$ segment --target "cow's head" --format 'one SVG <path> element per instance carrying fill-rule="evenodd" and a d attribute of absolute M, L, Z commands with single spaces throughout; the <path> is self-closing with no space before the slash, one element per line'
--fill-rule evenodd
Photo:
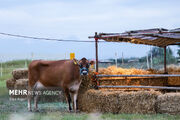
<path fill-rule="evenodd" d="M 93 65 L 94 63 L 94 61 L 90 61 L 90 63 L 86 58 L 82 58 L 79 62 L 80 71 L 80 75 L 88 75 L 90 65 Z"/>

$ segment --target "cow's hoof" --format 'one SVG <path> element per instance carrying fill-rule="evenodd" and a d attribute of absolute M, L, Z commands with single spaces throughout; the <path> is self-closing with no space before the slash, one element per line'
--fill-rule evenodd
<path fill-rule="evenodd" d="M 80 113 L 80 110 L 76 110 L 76 113 Z"/>
<path fill-rule="evenodd" d="M 35 109 L 34 112 L 41 112 L 37 109 Z"/>
<path fill-rule="evenodd" d="M 28 112 L 32 112 L 32 109 L 28 109 Z"/>
<path fill-rule="evenodd" d="M 69 110 L 70 114 L 71 113 L 75 112 L 73 110 Z"/>

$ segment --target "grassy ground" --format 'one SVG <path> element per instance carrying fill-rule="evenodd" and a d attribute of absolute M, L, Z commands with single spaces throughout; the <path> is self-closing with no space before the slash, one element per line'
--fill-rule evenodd
<path fill-rule="evenodd" d="M 0 120 L 119 120 L 117 119 L 126 120 L 180 120 L 180 115 L 175 116 L 171 115 L 159 114 L 148 115 L 136 114 L 114 114 L 108 113 L 104 114 L 98 113 L 90 113 L 92 114 L 84 113 L 76 113 L 78 114 L 73 113 L 69 113 L 67 110 L 67 104 L 58 102 L 48 103 L 41 103 L 39 104 L 40 112 L 28 112 L 27 109 L 27 102 L 25 101 L 21 101 L 17 100 L 13 101 L 9 99 L 8 92 L 6 88 L 5 80 L 12 77 L 11 74 L 12 70 L 16 68 L 20 68 L 25 67 L 24 63 L 26 63 L 23 61 L 14 61 L 6 63 L 2 65 L 6 66 L 3 70 L 3 75 L 0 79 Z"/>

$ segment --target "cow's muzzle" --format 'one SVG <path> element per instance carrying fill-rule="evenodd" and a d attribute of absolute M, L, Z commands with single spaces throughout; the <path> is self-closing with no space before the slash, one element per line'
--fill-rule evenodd
<path fill-rule="evenodd" d="M 82 68 L 80 68 L 80 75 L 88 75 L 88 69 L 84 67 Z"/>

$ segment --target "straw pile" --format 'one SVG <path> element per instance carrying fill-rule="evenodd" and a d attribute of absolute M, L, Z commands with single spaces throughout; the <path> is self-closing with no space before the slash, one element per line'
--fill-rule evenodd
<path fill-rule="evenodd" d="M 157 99 L 157 112 L 160 113 L 174 114 L 178 114 L 176 115 L 180 114 L 180 93 L 167 93 L 163 95 L 159 95 Z"/>
<path fill-rule="evenodd" d="M 168 65 L 167 68 L 168 73 L 180 73 L 180 66 L 176 65 Z M 161 69 L 158 71 L 163 73 L 164 71 L 164 69 Z"/>
<path fill-rule="evenodd" d="M 130 77 L 124 78 L 126 77 L 120 77 L 106 78 L 104 77 L 99 79 L 100 85 L 125 85 L 140 86 L 138 85 L 145 86 L 163 86 L 167 85 L 167 78 L 161 77 L 156 78 L 150 77 Z M 108 75 L 108 74 L 115 75 L 123 75 L 121 74 L 130 75 L 138 75 L 151 74 L 155 74 L 158 72 L 155 70 L 151 70 L 153 69 L 148 70 L 138 69 L 133 68 L 129 69 L 119 68 L 121 67 L 117 68 L 116 66 L 109 66 L 111 67 L 101 69 L 99 70 L 99 74 L 103 74 Z M 125 90 L 144 90 L 141 88 L 125 88 L 127 89 L 121 88 L 114 88 L 112 89 Z M 100 88 L 103 89 L 108 89 L 106 88 Z M 155 79 L 157 80 L 154 80 Z"/>
<path fill-rule="evenodd" d="M 180 66 L 174 65 L 169 65 L 168 67 L 167 65 L 167 70 L 169 74 L 180 74 Z M 168 77 L 168 85 L 173 85 L 171 86 L 175 85 L 178 86 L 176 85 L 180 85 L 180 77 Z M 163 72 L 163 69 L 162 69 L 160 70 L 159 71 L 159 72 Z"/>
<path fill-rule="evenodd" d="M 28 70 L 26 69 L 15 69 L 17 70 L 13 70 L 12 74 L 14 79 L 16 80 L 21 79 L 27 79 L 28 77 Z"/>
<path fill-rule="evenodd" d="M 174 86 L 172 85 L 179 86 L 180 86 L 180 77 L 168 77 L 168 85 Z"/>
<path fill-rule="evenodd" d="M 100 112 L 104 113 L 108 112 L 117 113 L 156 113 L 155 106 L 156 100 L 159 94 L 160 94 L 159 92 L 151 91 L 147 92 L 149 91 L 130 92 L 114 91 L 110 91 L 92 90 L 93 89 L 86 91 L 82 98 L 79 108 L 81 111 L 92 112 Z"/>
<path fill-rule="evenodd" d="M 134 78 L 127 78 L 126 80 L 124 79 L 125 82 L 121 84 L 115 84 L 118 85 L 138 85 L 138 82 L 140 82 L 139 86 L 140 85 L 144 85 L 146 84 L 148 85 L 155 86 L 153 85 L 158 86 L 164 86 L 168 85 L 172 86 L 176 85 L 174 86 L 180 85 L 180 77 L 168 77 L 168 79 L 166 78 L 163 80 L 163 78 L 152 78 L 150 79 L 159 79 L 159 80 L 149 80 L 147 81 L 147 79 L 145 80 L 142 80 L 142 78 L 132 77 Z M 129 75 L 136 75 L 134 74 L 138 75 L 151 74 L 160 74 L 164 73 L 164 69 L 157 70 L 153 69 L 149 69 L 147 70 L 131 68 L 131 69 L 117 68 L 115 67 L 117 66 L 111 66 L 107 68 L 102 68 L 99 70 L 99 74 L 110 75 L 108 74 L 115 75 L 124 75 L 122 74 Z M 173 65 L 169 65 L 168 67 L 167 65 L 167 70 L 169 74 L 179 74 L 180 72 L 180 66 Z M 119 79 L 119 81 L 122 81 L 122 79 L 120 79 L 117 77 L 113 77 L 114 80 L 115 79 Z M 143 82 L 142 81 L 144 81 L 145 84 L 140 84 Z M 140 80 L 137 80 L 137 82 L 136 82 L 136 78 Z M 131 84 L 132 82 L 136 84 Z M 111 79 L 112 79 L 112 78 L 108 78 Z M 162 82 L 161 80 L 160 79 L 162 79 Z M 153 83 L 156 82 L 155 84 Z M 108 82 L 107 80 L 106 82 Z M 149 81 L 151 82 L 147 82 Z"/>
<path fill-rule="evenodd" d="M 112 79 L 103 78 L 99 79 L 100 85 L 111 85 L 115 86 L 119 85 L 126 86 L 163 86 L 167 85 L 167 78 L 160 77 L 156 78 L 136 78 L 138 77 L 134 78 L 136 77 L 132 78 L 134 77 L 130 78 L 125 78 L 121 77 L 123 78 L 116 78 L 114 79 L 110 78 Z M 142 88 L 129 88 L 127 89 L 135 90 L 139 90 Z M 123 88 L 119 88 L 117 89 L 121 89 Z M 157 80 L 154 80 L 155 79 Z"/>
<path fill-rule="evenodd" d="M 103 74 L 107 75 L 105 74 L 109 75 L 107 74 L 116 75 L 123 75 L 121 74 L 130 75 L 136 74 L 139 75 L 148 74 L 151 72 L 141 69 L 137 69 L 133 68 L 129 69 L 121 68 L 120 67 L 116 68 L 116 66 L 111 66 L 107 68 L 103 68 L 99 69 L 99 74 Z"/>

